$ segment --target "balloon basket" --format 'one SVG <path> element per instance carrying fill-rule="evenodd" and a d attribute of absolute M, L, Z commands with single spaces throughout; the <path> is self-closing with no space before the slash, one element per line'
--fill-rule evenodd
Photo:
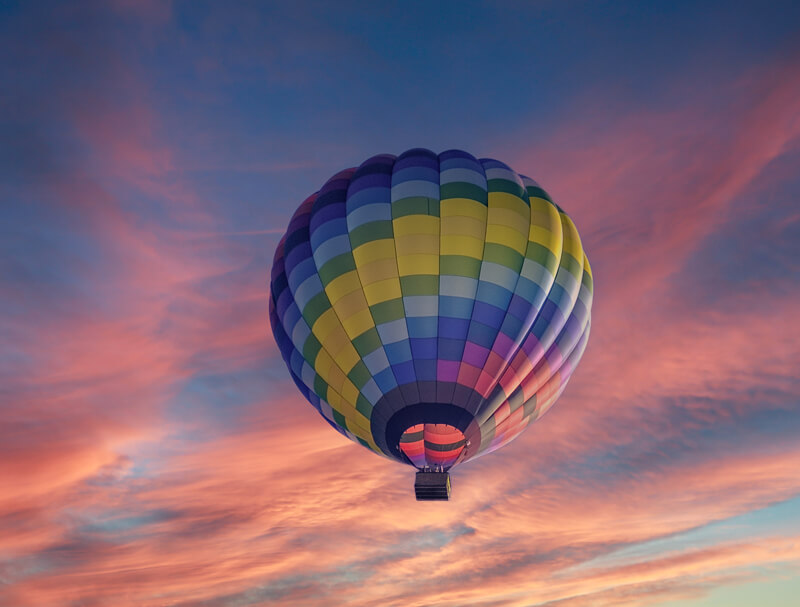
<path fill-rule="evenodd" d="M 441 471 L 417 471 L 416 478 L 414 487 L 417 501 L 445 501 L 449 499 L 451 488 L 449 473 Z"/>

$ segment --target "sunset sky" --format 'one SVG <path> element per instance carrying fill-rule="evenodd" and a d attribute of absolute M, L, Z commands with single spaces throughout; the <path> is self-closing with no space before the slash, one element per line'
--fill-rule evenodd
<path fill-rule="evenodd" d="M 407 607 L 797 607 L 800 588 L 800 4 L 796 2 L 191 2 L 2 2 L 0 18 L 0 607 L 220 607 L 336 605 Z M 271 257 L 294 209 L 333 174 L 379 153 L 398 154 L 411 147 L 458 148 L 503 161 L 538 181 L 575 221 L 592 265 L 595 283 L 591 340 L 571 383 L 555 407 L 504 449 L 455 469 L 451 502 L 415 502 L 412 469 L 378 457 L 334 432 L 296 390 L 272 337 L 267 316 Z"/>

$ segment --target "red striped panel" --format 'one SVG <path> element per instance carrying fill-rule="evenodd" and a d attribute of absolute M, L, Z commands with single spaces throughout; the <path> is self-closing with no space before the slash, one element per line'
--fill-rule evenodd
<path fill-rule="evenodd" d="M 455 427 L 444 424 L 418 424 L 407 429 L 400 440 L 400 449 L 417 468 L 432 467 L 438 467 L 449 468 L 457 461 L 465 446 L 465 439 L 463 433 Z"/>

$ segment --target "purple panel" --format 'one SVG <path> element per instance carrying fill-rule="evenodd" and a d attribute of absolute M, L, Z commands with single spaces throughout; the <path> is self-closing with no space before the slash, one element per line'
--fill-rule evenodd
<path fill-rule="evenodd" d="M 439 316 L 438 331 L 440 337 L 452 338 L 461 340 L 463 343 L 469 327 L 469 320 L 465 319 L 444 317 Z"/>
<path fill-rule="evenodd" d="M 436 359 L 437 355 L 437 338 L 411 338 L 410 340 L 412 354 L 414 358 L 429 359 Z"/>
<path fill-rule="evenodd" d="M 456 382 L 458 375 L 458 371 L 460 364 L 460 359 L 451 361 L 449 360 L 443 360 L 439 359 L 437 363 L 437 377 L 439 381 Z"/>
<path fill-rule="evenodd" d="M 488 349 L 472 342 L 467 341 L 465 345 L 463 359 L 465 362 L 476 367 L 482 367 L 488 355 L 489 351 Z"/>
<path fill-rule="evenodd" d="M 425 381 L 435 381 L 437 372 L 437 360 L 433 359 L 414 359 L 414 365 L 415 371 L 418 382 Z"/>
<path fill-rule="evenodd" d="M 398 385 L 408 384 L 416 381 L 416 378 L 413 365 L 413 361 L 406 361 L 401 363 L 392 365 L 391 367 L 397 380 Z"/>
<path fill-rule="evenodd" d="M 474 307 L 473 318 L 479 318 L 480 322 L 497 330 L 499 329 L 505 316 L 505 310 L 481 301 L 476 301 Z"/>

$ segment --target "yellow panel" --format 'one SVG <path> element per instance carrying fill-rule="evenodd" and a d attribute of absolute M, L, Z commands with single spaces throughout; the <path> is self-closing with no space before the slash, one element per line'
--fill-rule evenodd
<path fill-rule="evenodd" d="M 359 276 L 363 285 L 367 285 L 375 282 L 397 277 L 397 266 L 395 257 L 393 253 L 392 258 L 373 261 L 358 266 L 358 270 Z"/>
<path fill-rule="evenodd" d="M 374 321 L 369 308 L 365 307 L 363 310 L 349 317 L 343 321 L 344 328 L 351 339 L 354 339 L 369 329 L 375 326 Z"/>
<path fill-rule="evenodd" d="M 540 227 L 535 226 L 531 226 L 529 237 L 529 241 L 537 243 L 544 246 L 554 253 L 557 258 L 560 257 L 563 244 L 562 243 L 562 235 L 560 231 L 555 233 Z"/>
<path fill-rule="evenodd" d="M 551 230 L 552 231 L 560 231 L 561 222 L 558 214 L 553 208 L 553 214 L 545 211 L 534 210 L 531 214 L 531 219 L 530 224 Z"/>
<path fill-rule="evenodd" d="M 529 197 L 530 207 L 533 212 L 534 209 L 543 211 L 547 209 L 552 209 L 557 212 L 556 206 L 544 198 L 536 197 Z"/>
<path fill-rule="evenodd" d="M 531 200 L 531 224 L 529 232 L 529 241 L 543 245 L 554 254 L 557 260 L 561 257 L 563 246 L 563 234 L 560 217 L 557 208 L 545 199 L 534 197 Z"/>
<path fill-rule="evenodd" d="M 370 424 L 368 420 L 356 410 L 356 415 L 350 415 L 346 416 L 346 423 L 349 430 L 361 438 L 366 439 L 371 433 L 369 428 Z"/>
<path fill-rule="evenodd" d="M 489 208 L 489 212 L 496 209 L 502 209 L 513 210 L 521 214 L 528 215 L 528 204 L 518 197 L 512 194 L 504 192 L 492 192 L 488 194 Z"/>
<path fill-rule="evenodd" d="M 364 244 L 353 250 L 353 254 L 356 264 L 360 265 L 377 259 L 394 258 L 395 254 L 394 239 L 381 239 L 379 240 L 371 241 Z"/>
<path fill-rule="evenodd" d="M 422 253 L 437 255 L 439 254 L 439 241 L 437 232 L 437 238 L 434 238 L 416 235 L 407 236 L 397 239 L 397 252 L 398 258 L 410 254 L 424 254 Z"/>
<path fill-rule="evenodd" d="M 370 306 L 393 299 L 401 298 L 402 294 L 399 279 L 396 277 L 376 282 L 364 286 L 364 293 L 367 301 Z"/>
<path fill-rule="evenodd" d="M 461 198 L 454 198 L 441 201 L 440 206 L 440 214 L 441 218 L 452 216 L 466 216 L 480 220 L 485 220 L 487 208 L 484 204 L 469 199 Z"/>
<path fill-rule="evenodd" d="M 561 216 L 564 235 L 563 247 L 563 251 L 571 255 L 577 260 L 581 261 L 584 255 L 579 235 L 575 226 L 571 219 L 566 215 L 562 213 Z"/>
<path fill-rule="evenodd" d="M 441 235 L 467 235 L 482 239 L 485 233 L 486 217 L 479 219 L 457 215 L 443 219 L 441 225 Z"/>
<path fill-rule="evenodd" d="M 416 255 L 407 255 L 398 258 L 398 266 L 401 276 L 406 276 L 420 274 L 439 275 L 439 255 L 434 255 L 418 254 Z"/>
<path fill-rule="evenodd" d="M 413 236 L 434 235 L 438 237 L 439 231 L 439 218 L 431 216 L 418 214 L 416 215 L 410 215 L 398 218 L 393 220 L 394 235 L 396 240 L 403 236 Z"/>
<path fill-rule="evenodd" d="M 325 342 L 322 342 L 325 348 L 331 355 L 335 359 L 338 353 L 350 341 L 340 324 L 336 324 L 338 325 L 324 337 Z"/>
<path fill-rule="evenodd" d="M 323 348 L 320 352 L 313 366 L 318 375 L 327 383 L 329 387 L 326 401 L 333 407 L 339 409 L 336 405 L 344 401 L 341 400 L 341 394 L 345 389 L 350 391 L 357 390 L 350 380 L 347 378 L 339 367 L 335 365 L 333 360 L 329 354 Z"/>
<path fill-rule="evenodd" d="M 347 396 L 343 396 L 334 390 L 329 388 L 326 402 L 337 412 L 345 417 L 345 425 L 349 425 L 349 420 L 359 420 L 355 427 L 362 428 L 365 426 L 368 431 L 370 427 L 370 421 L 359 412 L 349 400 L 353 393 L 357 399 L 358 391 L 349 382 L 345 389 Z M 375 444 L 369 440 L 371 447 Z M 367 435 L 371 437 L 371 430 Z"/>
<path fill-rule="evenodd" d="M 323 312 L 312 327 L 312 331 L 324 348 L 330 352 L 335 352 L 335 349 L 330 346 L 333 344 L 327 343 L 328 337 L 337 328 L 341 328 L 341 324 L 332 307 Z"/>
<path fill-rule="evenodd" d="M 346 346 L 340 349 L 334 356 L 334 358 L 337 364 L 345 373 L 349 373 L 355 365 L 359 362 L 360 357 L 348 339 Z M 346 335 L 343 329 L 342 330 L 342 335 Z"/>
<path fill-rule="evenodd" d="M 504 225 L 509 227 L 513 227 L 519 230 L 526 230 L 530 223 L 530 217 L 528 213 L 520 213 L 515 210 L 503 209 L 490 209 L 488 216 L 488 225 Z"/>
<path fill-rule="evenodd" d="M 459 236 L 451 235 L 449 236 L 443 236 L 441 242 L 441 255 L 458 255 L 469 256 L 479 260 L 483 257 L 484 240 L 468 236 Z"/>
<path fill-rule="evenodd" d="M 342 327 L 335 332 L 336 344 L 339 345 L 338 349 L 331 348 L 331 355 L 339 369 L 346 374 L 350 371 L 359 358 Z"/>
<path fill-rule="evenodd" d="M 527 235 L 521 235 L 518 230 L 504 226 L 489 224 L 487 227 L 486 242 L 502 244 L 515 249 L 524 254 L 527 247 Z"/>
<path fill-rule="evenodd" d="M 347 383 L 352 383 L 346 376 L 338 366 L 331 365 L 330 377 L 327 383 L 337 392 L 339 393 L 343 390 L 343 386 Z"/>
<path fill-rule="evenodd" d="M 335 312 L 340 319 L 342 324 L 349 318 L 359 313 L 367 308 L 367 303 L 361 287 L 341 298 L 334 306 Z"/>
<path fill-rule="evenodd" d="M 312 366 L 316 372 L 326 383 L 330 383 L 329 380 L 331 375 L 330 371 L 333 364 L 333 361 L 328 353 L 323 349 L 321 349 L 315 361 L 313 361 Z"/>
<path fill-rule="evenodd" d="M 353 407 L 354 407 L 360 393 L 358 389 L 351 383 L 343 387 L 342 399 Z"/>
<path fill-rule="evenodd" d="M 551 234 L 558 232 L 560 237 L 561 230 L 554 230 L 552 226 L 548 225 L 544 225 L 540 222 L 535 222 L 531 223 L 529 231 L 529 240 L 535 240 L 537 239 L 533 236 L 537 234 L 542 235 L 537 238 L 544 238 L 545 240 L 549 239 Z"/>
<path fill-rule="evenodd" d="M 355 270 L 351 270 L 337 277 L 328 284 L 325 288 L 326 293 L 328 296 L 331 304 L 335 305 L 338 300 L 354 291 L 361 291 L 362 285 L 358 274 Z"/>
<path fill-rule="evenodd" d="M 328 402 L 333 409 L 345 417 L 359 415 L 352 405 L 345 400 L 340 394 L 336 393 Z"/>
<path fill-rule="evenodd" d="M 342 413 L 343 406 L 344 402 L 343 397 L 334 391 L 329 391 L 329 393 L 327 401 L 330 406 L 338 412 Z"/>

